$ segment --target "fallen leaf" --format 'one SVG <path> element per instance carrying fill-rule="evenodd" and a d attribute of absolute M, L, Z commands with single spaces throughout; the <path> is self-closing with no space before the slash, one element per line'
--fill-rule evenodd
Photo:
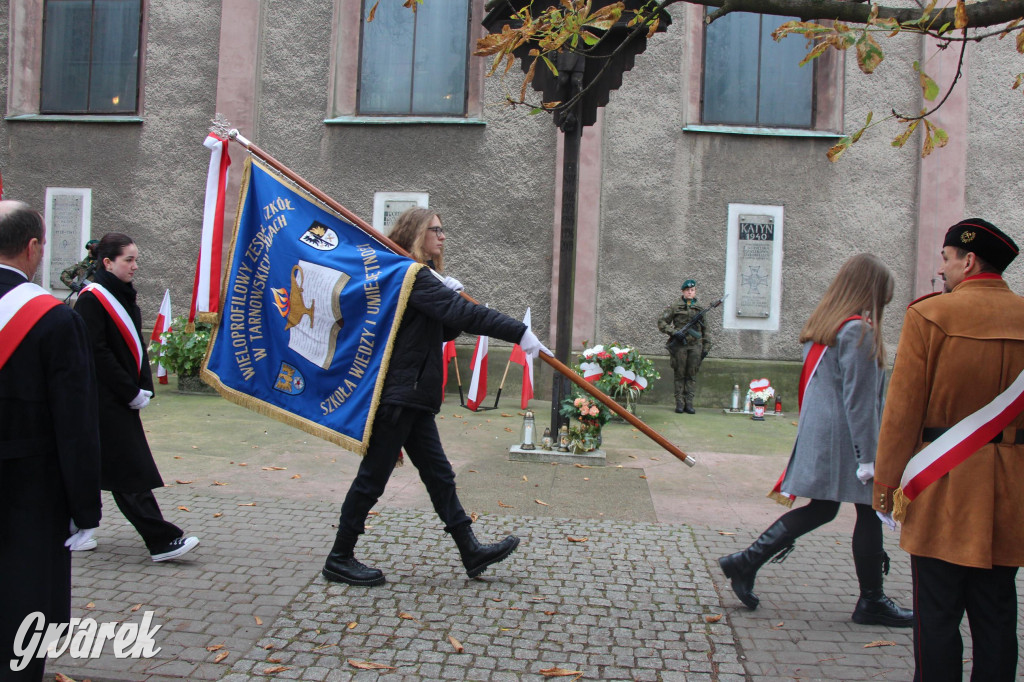
<path fill-rule="evenodd" d="M 715 623 L 721 620 L 722 616 L 721 614 L 711 615 L 705 616 L 705 623 Z"/>
<path fill-rule="evenodd" d="M 191 448 L 194 449 L 198 449 L 198 446 L 192 445 Z"/>
<path fill-rule="evenodd" d="M 95 606 L 94 602 L 90 602 L 83 608 L 90 609 L 91 609 L 95 607 Z"/>
<path fill-rule="evenodd" d="M 142 604 L 141 603 L 133 606 L 130 610 L 132 612 L 136 612 L 141 608 Z"/>
<path fill-rule="evenodd" d="M 584 481 L 588 481 L 590 480 L 589 477 L 584 477 L 583 479 Z"/>
<path fill-rule="evenodd" d="M 533 500 L 538 504 L 544 506 L 549 506 L 548 504 L 538 499 Z"/>
<path fill-rule="evenodd" d="M 238 463 L 238 466 L 243 467 L 249 465 L 246 463 Z"/>
<path fill-rule="evenodd" d="M 256 505 L 256 503 L 252 502 L 248 503 L 240 503 L 236 506 L 248 506 L 255 507 Z"/>
<path fill-rule="evenodd" d="M 660 459 L 656 457 L 651 457 L 650 460 L 655 461 L 660 461 Z"/>
<path fill-rule="evenodd" d="M 470 517 L 471 521 L 475 523 L 478 520 L 479 516 L 476 512 L 472 512 L 471 514 L 470 512 Z"/>
<path fill-rule="evenodd" d="M 558 614 L 557 613 L 557 611 L 544 611 L 543 613 L 549 616 Z"/>
<path fill-rule="evenodd" d="M 278 665 L 280 666 L 275 666 L 267 668 L 262 672 L 265 674 L 273 674 L 291 669 L 286 666 L 282 666 Z"/>
<path fill-rule="evenodd" d="M 258 625 L 262 625 L 263 623 L 262 619 L 258 616 L 254 616 L 255 622 Z"/>
<path fill-rule="evenodd" d="M 218 481 L 215 480 L 211 485 L 214 486 L 223 486 L 228 485 L 227 483 Z"/>
<path fill-rule="evenodd" d="M 637 456 L 633 455 L 628 455 L 629 458 L 634 459 L 638 459 Z"/>
<path fill-rule="evenodd" d="M 577 543 L 587 542 L 590 538 L 588 536 L 584 537 L 567 536 L 567 541 Z"/>
<path fill-rule="evenodd" d="M 275 645 L 271 643 L 263 646 L 264 649 L 267 650 L 271 650 L 275 648 Z"/>
<path fill-rule="evenodd" d="M 214 663 L 218 663 L 222 661 L 229 656 L 230 651 L 223 651 L 216 656 L 213 660 Z"/>
<path fill-rule="evenodd" d="M 505 601 L 501 598 L 494 597 L 490 599 L 493 601 L 499 603 Z"/>
<path fill-rule="evenodd" d="M 540 669 L 540 674 L 546 677 L 565 677 L 569 676 L 582 675 L 584 671 L 574 670 L 569 670 L 557 667 L 546 669 Z"/>
<path fill-rule="evenodd" d="M 262 467 L 262 470 L 267 471 L 277 471 L 286 470 L 286 467 L 274 466 L 265 466 L 267 467 Z"/>
<path fill-rule="evenodd" d="M 500 416 L 503 417 L 512 417 L 513 415 L 506 413 L 501 413 Z"/>
<path fill-rule="evenodd" d="M 218 518 L 222 516 L 223 514 L 219 512 L 214 514 L 213 513 L 213 518 Z"/>
<path fill-rule="evenodd" d="M 359 624 L 355 621 L 349 623 L 348 624 L 347 628 L 351 630 L 352 629 L 356 628 Z"/>
<path fill-rule="evenodd" d="M 172 458 L 177 459 L 182 459 L 182 457 L 180 456 L 175 456 Z"/>
<path fill-rule="evenodd" d="M 181 511 L 189 512 L 190 510 L 188 507 L 184 506 L 178 506 L 177 509 Z"/>
<path fill-rule="evenodd" d="M 453 637 L 454 636 L 449 635 L 448 638 L 449 641 L 453 647 L 456 653 L 464 653 L 464 648 L 460 641 Z"/>
<path fill-rule="evenodd" d="M 778 629 L 783 627 L 784 626 L 784 622 L 779 622 L 775 626 L 774 625 L 772 629 Z"/>
<path fill-rule="evenodd" d="M 719 534 L 725 536 L 732 536 L 736 534 L 734 532 L 718 531 Z"/>
<path fill-rule="evenodd" d="M 473 469 L 469 470 L 468 469 L 468 473 L 477 473 L 477 470 L 471 470 Z"/>
<path fill-rule="evenodd" d="M 178 484 L 185 485 L 186 485 L 190 484 L 194 482 L 193 480 L 179 480 L 177 478 L 175 482 Z"/>
<path fill-rule="evenodd" d="M 302 475 L 296 474 L 292 476 L 291 479 L 300 479 Z"/>
<path fill-rule="evenodd" d="M 505 431 L 510 433 L 513 432 L 513 429 L 509 427 L 504 427 L 504 429 Z"/>
<path fill-rule="evenodd" d="M 574 465 L 574 466 L 578 468 L 591 468 L 591 466 L 589 465 L 583 465 L 578 463 Z"/>
<path fill-rule="evenodd" d="M 322 650 L 336 645 L 331 643 L 326 643 L 328 644 L 319 645 L 312 650 L 317 651 Z"/>
<path fill-rule="evenodd" d="M 75 682 L 75 680 L 61 673 L 56 673 L 54 682 Z"/>
<path fill-rule="evenodd" d="M 352 666 L 359 669 L 370 670 L 394 670 L 396 668 L 382 664 L 364 661 L 360 661 L 352 659 L 347 659 L 347 662 Z"/>
<path fill-rule="evenodd" d="M 734 437 L 733 434 L 727 434 L 727 437 L 731 438 Z"/>
<path fill-rule="evenodd" d="M 863 648 L 869 648 L 887 646 L 895 646 L 895 642 L 891 641 L 883 640 L 876 640 L 878 641 L 873 641 L 867 644 L 865 644 Z"/>
<path fill-rule="evenodd" d="M 798 424 L 798 422 L 794 421 L 790 423 L 792 424 L 790 425 L 797 426 Z"/>
<path fill-rule="evenodd" d="M 639 478 L 642 479 L 647 479 L 647 476 L 645 475 L 640 475 Z"/>
<path fill-rule="evenodd" d="M 499 507 L 506 508 L 515 508 L 511 505 L 508 505 L 503 503 L 502 501 L 498 500 L 497 503 Z"/>
<path fill-rule="evenodd" d="M 211 645 L 206 647 L 206 651 L 212 652 L 217 651 L 221 649 L 226 645 L 222 644 L 217 644 L 215 645 Z"/>
<path fill-rule="evenodd" d="M 403 612 L 402 612 L 398 614 L 400 618 L 414 621 L 419 622 L 417 618 L 407 613 Z"/>
<path fill-rule="evenodd" d="M 283 662 L 283 659 L 279 658 L 268 658 L 265 662 L 279 664 Z"/>
<path fill-rule="evenodd" d="M 524 482 L 528 482 L 528 479 L 526 475 L 524 475 L 523 474 L 522 479 Z"/>

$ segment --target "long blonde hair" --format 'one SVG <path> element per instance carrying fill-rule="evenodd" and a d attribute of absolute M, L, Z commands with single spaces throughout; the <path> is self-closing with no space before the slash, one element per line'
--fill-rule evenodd
<path fill-rule="evenodd" d="M 803 328 L 800 337 L 801 342 L 811 341 L 829 346 L 835 345 L 840 325 L 845 319 L 854 315 L 860 315 L 868 320 L 873 328 L 874 356 L 880 366 L 884 365 L 886 356 L 881 328 L 884 308 L 893 298 L 894 280 L 888 267 L 874 254 L 862 253 L 849 258 L 842 266 Z M 861 342 L 868 327 L 864 326 Z"/>
<path fill-rule="evenodd" d="M 435 216 L 440 220 L 440 216 L 438 212 L 428 208 L 416 207 L 405 210 L 399 217 L 390 233 L 389 238 L 407 251 L 418 262 L 425 264 L 432 261 L 432 268 L 438 272 L 444 272 L 444 248 L 442 243 L 441 254 L 433 259 L 428 258 L 424 252 L 423 245 L 427 229 Z"/>

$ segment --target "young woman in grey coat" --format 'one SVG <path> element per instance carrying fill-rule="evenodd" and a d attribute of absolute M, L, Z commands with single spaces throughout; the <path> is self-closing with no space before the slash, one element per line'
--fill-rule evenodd
<path fill-rule="evenodd" d="M 884 307 L 893 297 L 893 277 L 887 267 L 872 254 L 859 254 L 846 261 L 802 330 L 804 365 L 797 437 L 786 471 L 774 494 L 811 498 L 808 504 L 780 516 L 748 549 L 718 559 L 722 570 L 731 581 L 734 592 L 749 609 L 756 609 L 759 601 L 753 590 L 757 570 L 774 555 L 781 561 L 793 548 L 795 539 L 834 519 L 842 502 L 854 503 L 857 515 L 852 544 L 854 564 L 861 594 L 851 618 L 855 623 L 912 627 L 913 612 L 896 605 L 882 590 L 882 575 L 888 571 L 889 557 L 883 552 L 881 521 L 871 507 L 871 486 L 883 403 L 885 352 L 880 329 Z"/>

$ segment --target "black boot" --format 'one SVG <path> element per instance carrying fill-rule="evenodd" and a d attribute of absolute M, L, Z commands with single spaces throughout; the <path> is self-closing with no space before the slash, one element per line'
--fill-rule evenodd
<path fill-rule="evenodd" d="M 677 399 L 675 408 L 675 412 L 678 413 L 684 413 L 685 409 L 684 402 L 681 400 Z"/>
<path fill-rule="evenodd" d="M 518 537 L 510 535 L 498 543 L 481 545 L 475 537 L 470 524 L 466 523 L 455 528 L 450 531 L 453 538 L 458 547 L 465 568 L 469 577 L 474 578 L 483 572 L 485 568 L 506 558 L 516 549 L 520 541 Z"/>
<path fill-rule="evenodd" d="M 386 580 L 384 574 L 380 570 L 366 566 L 354 558 L 353 552 L 357 537 L 344 536 L 339 532 L 332 549 L 325 563 L 322 574 L 328 581 L 345 583 L 356 586 L 374 586 L 384 584 Z"/>
<path fill-rule="evenodd" d="M 730 579 L 734 592 L 744 605 L 753 610 L 757 608 L 760 600 L 753 592 L 756 574 L 760 567 L 775 555 L 779 555 L 775 561 L 782 561 L 793 547 L 794 539 L 780 520 L 778 520 L 764 532 L 752 545 L 743 551 L 719 558 L 719 564 L 726 577 Z"/>
<path fill-rule="evenodd" d="M 913 610 L 901 608 L 883 593 L 883 573 L 888 574 L 889 556 L 884 552 L 876 554 L 854 555 L 854 562 L 860 586 L 860 596 L 852 616 L 853 622 L 860 624 L 869 624 L 886 625 L 892 627 L 913 627 Z"/>
<path fill-rule="evenodd" d="M 695 414 L 695 410 L 693 404 L 691 400 L 687 399 L 685 402 L 684 409 L 683 411 L 687 414 Z"/>

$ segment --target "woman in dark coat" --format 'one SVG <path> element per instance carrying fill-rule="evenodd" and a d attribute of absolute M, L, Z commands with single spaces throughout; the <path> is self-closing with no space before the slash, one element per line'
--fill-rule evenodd
<path fill-rule="evenodd" d="M 200 543 L 196 537 L 185 538 L 181 529 L 164 519 L 152 490 L 164 485 L 147 442 L 140 415 L 154 393 L 148 356 L 141 340 L 141 316 L 132 282 L 137 269 L 138 248 L 127 235 L 111 233 L 104 236 L 97 247 L 98 268 L 93 283 L 82 290 L 75 308 L 86 323 L 97 374 L 101 452 L 101 488 L 110 491 L 119 509 L 141 535 L 154 562 L 179 558 Z M 93 549 L 93 544 L 78 549 Z"/>
<path fill-rule="evenodd" d="M 854 503 L 857 515 L 852 541 L 854 565 L 860 586 L 860 597 L 851 618 L 855 623 L 911 627 L 913 612 L 898 606 L 882 592 L 883 570 L 887 571 L 889 561 L 883 549 L 881 523 L 871 506 L 871 486 L 883 403 L 885 350 L 881 335 L 882 315 L 893 294 L 893 279 L 888 267 L 872 254 L 858 254 L 845 262 L 802 330 L 804 362 L 800 388 L 800 408 L 797 437 L 785 475 L 771 496 L 778 498 L 798 496 L 811 498 L 808 504 L 782 515 L 748 549 L 718 559 L 738 598 L 750 609 L 756 609 L 759 601 L 753 590 L 757 570 L 774 555 L 784 559 L 798 537 L 834 519 L 842 502 Z"/>
<path fill-rule="evenodd" d="M 430 209 L 414 208 L 402 213 L 389 237 L 427 267 L 419 269 L 395 341 L 367 451 L 343 504 L 336 539 L 322 573 L 327 580 L 368 587 L 386 582 L 382 571 L 364 565 L 354 558 L 354 548 L 368 514 L 383 492 L 403 448 L 417 470 L 430 496 L 434 509 L 455 541 L 469 578 L 476 577 L 488 566 L 507 558 L 517 547 L 520 539 L 511 535 L 496 544 L 480 545 L 472 532 L 471 523 L 456 494 L 455 474 L 439 440 L 435 417 L 440 408 L 442 396 L 442 344 L 463 332 L 491 336 L 519 344 L 527 354 L 535 355 L 542 350 L 551 354 L 524 324 L 494 310 L 469 302 L 457 293 L 463 286 L 455 279 L 436 274 L 443 269 L 443 246 L 445 237 L 438 214 Z"/>

